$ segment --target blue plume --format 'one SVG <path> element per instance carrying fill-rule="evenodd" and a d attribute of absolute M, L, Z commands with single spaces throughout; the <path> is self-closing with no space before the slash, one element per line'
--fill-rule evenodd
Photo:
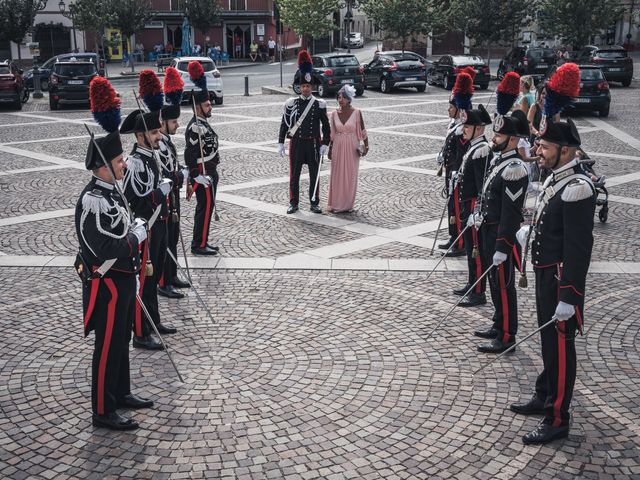
<path fill-rule="evenodd" d="M 306 63 L 301 63 L 299 66 L 300 74 L 301 72 L 302 76 L 306 75 L 308 72 L 309 74 L 313 73 L 313 64 L 309 63 L 304 62 Z"/>
<path fill-rule="evenodd" d="M 111 133 L 118 130 L 120 125 L 121 119 L 121 113 L 120 108 L 113 108 L 108 110 L 99 112 L 93 112 L 93 117 L 98 124 L 107 132 Z"/>
<path fill-rule="evenodd" d="M 164 103 L 164 94 L 161 92 L 153 94 L 148 94 L 143 96 L 143 100 L 151 112 L 162 110 L 161 109 Z"/>
<path fill-rule="evenodd" d="M 458 93 L 454 95 L 454 101 L 458 109 L 467 110 L 471 110 L 472 108 L 471 97 L 472 99 L 473 94 L 466 94 Z"/>
<path fill-rule="evenodd" d="M 518 96 L 500 92 L 497 92 L 496 95 L 497 99 L 496 100 L 496 109 L 499 115 L 505 115 L 509 112 L 513 105 L 517 97 Z"/>
<path fill-rule="evenodd" d="M 180 105 L 182 101 L 183 95 L 183 90 L 176 90 L 171 92 L 165 93 L 165 98 L 166 96 L 167 103 L 174 105 Z"/>
<path fill-rule="evenodd" d="M 199 88 L 203 91 L 208 91 L 207 84 L 206 74 L 199 78 L 200 79 L 193 80 L 193 83 Z"/>
<path fill-rule="evenodd" d="M 543 112 L 545 116 L 551 117 L 558 113 L 562 112 L 567 105 L 571 102 L 571 97 L 557 93 L 549 88 L 546 88 L 546 94 L 544 103 Z"/>

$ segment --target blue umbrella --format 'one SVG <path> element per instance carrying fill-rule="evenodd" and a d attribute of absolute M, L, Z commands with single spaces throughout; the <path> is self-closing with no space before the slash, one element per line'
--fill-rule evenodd
<path fill-rule="evenodd" d="M 190 26 L 187 17 L 184 17 L 182 27 L 182 44 L 181 48 L 183 56 L 187 56 L 191 55 L 190 29 Z"/>

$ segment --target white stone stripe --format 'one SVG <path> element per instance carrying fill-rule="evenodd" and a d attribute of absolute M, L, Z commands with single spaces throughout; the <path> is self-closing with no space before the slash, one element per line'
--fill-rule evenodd
<path fill-rule="evenodd" d="M 640 172 L 635 172 L 627 174 L 609 178 L 606 181 L 606 186 L 611 187 L 640 180 Z"/>
<path fill-rule="evenodd" d="M 35 126 L 40 125 L 56 123 L 59 121 L 55 120 L 42 120 L 44 121 L 26 122 L 21 123 L 5 124 L 0 124 L 0 128 L 17 127 Z"/>
<path fill-rule="evenodd" d="M 0 172 L 0 176 L 16 175 L 18 174 L 31 173 L 56 170 L 69 168 L 71 166 L 66 164 L 60 165 L 52 165 L 20 169 L 10 170 Z"/>
<path fill-rule="evenodd" d="M 635 149 L 640 151 L 640 140 L 635 138 L 621 130 L 600 119 L 594 118 L 589 118 L 588 121 L 593 125 L 608 133 L 614 137 L 620 140 Z"/>
<path fill-rule="evenodd" d="M 50 163 L 58 165 L 63 165 L 70 168 L 77 168 L 84 169 L 84 164 L 79 162 L 74 161 L 53 156 L 52 155 L 39 152 L 33 152 L 5 145 L 0 145 L 0 151 L 4 152 Z"/>
<path fill-rule="evenodd" d="M 297 269 L 302 270 L 367 270 L 390 271 L 407 271 L 430 272 L 435 266 L 439 258 L 421 259 L 400 258 L 396 259 L 375 258 L 369 259 L 326 259 L 310 258 L 303 255 L 294 255 L 280 258 L 256 257 L 224 257 L 214 258 L 190 256 L 189 265 L 191 269 L 202 270 L 216 269 L 281 270 Z M 75 256 L 27 255 L 2 255 L 0 259 L 0 268 L 21 267 L 71 267 L 75 259 Z M 591 262 L 589 274 L 640 274 L 640 262 Z M 447 259 L 440 263 L 435 271 L 440 272 L 463 272 L 467 270 L 466 259 Z M 182 257 L 179 263 L 184 264 Z"/>
<path fill-rule="evenodd" d="M 34 214 L 28 214 L 0 219 L 0 227 L 40 221 L 49 219 L 65 217 L 74 215 L 76 209 L 61 209 L 51 211 L 41 212 Z"/>
<path fill-rule="evenodd" d="M 621 154 L 609 153 L 593 152 L 589 151 L 588 154 L 591 157 L 603 157 L 613 159 L 631 160 L 636 161 L 640 161 L 640 156 L 622 155 Z"/>

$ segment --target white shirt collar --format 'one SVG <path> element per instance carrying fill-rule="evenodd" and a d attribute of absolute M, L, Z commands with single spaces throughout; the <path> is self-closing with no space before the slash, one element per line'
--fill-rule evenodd
<path fill-rule="evenodd" d="M 557 169 L 553 170 L 554 175 L 566 170 L 567 170 L 576 166 L 578 162 L 575 158 L 568 163 Z"/>
<path fill-rule="evenodd" d="M 109 190 L 113 190 L 115 188 L 113 184 L 106 182 L 94 175 L 93 176 L 95 179 L 95 184 L 101 187 Z"/>

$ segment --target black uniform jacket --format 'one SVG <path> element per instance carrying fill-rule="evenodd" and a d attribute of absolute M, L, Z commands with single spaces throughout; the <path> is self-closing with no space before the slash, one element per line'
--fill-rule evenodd
<path fill-rule="evenodd" d="M 169 135 L 162 134 L 158 151 L 158 154 L 161 161 L 163 177 L 167 178 L 173 181 L 172 189 L 175 195 L 179 195 L 181 187 L 183 186 L 184 180 L 181 171 L 183 167 L 178 162 L 177 150 Z"/>
<path fill-rule="evenodd" d="M 579 164 L 575 160 L 554 171 L 545 182 L 534 220 L 535 224 L 531 248 L 534 268 L 542 268 L 556 266 L 560 267 L 559 300 L 575 305 L 584 299 L 586 277 L 590 262 L 593 243 L 593 231 L 596 194 L 592 182 L 584 173 Z M 570 181 L 565 183 L 570 176 Z"/>
<path fill-rule="evenodd" d="M 491 163 L 490 170 L 484 185 L 482 196 L 483 201 L 482 210 L 485 225 L 498 225 L 498 230 L 495 250 L 506 254 L 512 250 L 516 242 L 516 234 L 523 220 L 522 212 L 528 185 L 528 172 L 516 149 L 501 155 L 497 155 Z"/>
<path fill-rule="evenodd" d="M 487 172 L 488 164 L 493 154 L 486 139 L 483 135 L 470 141 L 467 151 L 463 156 L 462 163 L 458 175 L 459 197 L 461 201 L 468 201 L 479 196 L 483 185 L 485 173 Z"/>
<path fill-rule="evenodd" d="M 144 218 L 146 220 L 150 220 L 157 206 L 161 205 L 159 220 L 166 218 L 168 210 L 165 197 L 158 187 L 161 178 L 154 152 L 135 144 L 130 154 L 127 158 L 127 167 L 124 179 L 124 192 L 136 217 Z"/>
<path fill-rule="evenodd" d="M 184 156 L 185 162 L 190 171 L 190 177 L 194 179 L 201 174 L 211 175 L 220 161 L 218 150 L 219 146 L 218 136 L 214 131 L 206 119 L 194 115 L 187 125 L 185 133 L 185 139 L 186 143 Z M 202 142 L 202 155 L 201 150 L 200 142 Z M 204 162 L 204 169 L 202 163 L 202 162 Z"/>
<path fill-rule="evenodd" d="M 303 120 L 302 124 L 293 135 L 293 139 L 315 139 L 327 146 L 330 142 L 330 124 L 328 119 L 326 103 L 324 100 L 316 98 L 312 96 L 307 99 L 305 99 L 300 96 L 288 100 L 285 104 L 279 134 L 279 143 L 284 143 L 286 137 L 291 138 L 289 131 L 297 122 L 304 112 L 310 102 L 314 102 L 310 110 Z"/>

